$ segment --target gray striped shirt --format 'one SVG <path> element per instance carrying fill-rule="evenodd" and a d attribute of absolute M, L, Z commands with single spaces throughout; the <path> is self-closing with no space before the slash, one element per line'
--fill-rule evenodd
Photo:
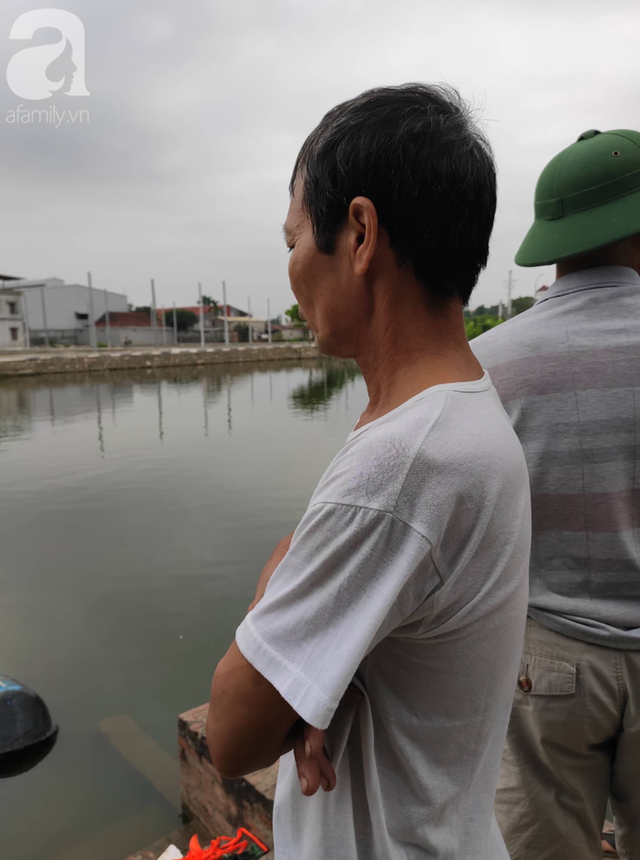
<path fill-rule="evenodd" d="M 522 444 L 531 478 L 533 535 L 530 575 L 530 615 L 545 626 L 576 639 L 615 648 L 640 649 L 640 275 L 627 267 L 604 267 L 579 271 L 558 279 L 530 310 L 476 338 L 469 344 L 489 374 Z"/>

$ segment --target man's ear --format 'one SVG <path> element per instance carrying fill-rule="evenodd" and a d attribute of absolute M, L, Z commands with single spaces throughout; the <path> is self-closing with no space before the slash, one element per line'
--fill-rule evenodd
<path fill-rule="evenodd" d="M 353 199 L 349 207 L 347 226 L 349 247 L 349 252 L 353 261 L 354 273 L 360 277 L 364 276 L 370 268 L 371 262 L 378 246 L 379 234 L 379 224 L 376 210 L 372 201 L 368 198 L 361 196 Z"/>

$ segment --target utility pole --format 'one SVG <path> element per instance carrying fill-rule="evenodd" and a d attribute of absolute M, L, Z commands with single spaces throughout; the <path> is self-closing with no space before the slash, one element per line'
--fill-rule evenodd
<path fill-rule="evenodd" d="M 512 270 L 509 270 L 508 276 L 507 287 L 507 311 L 506 313 L 507 319 L 511 319 L 512 309 L 512 289 L 515 283 L 512 277 Z"/>
<path fill-rule="evenodd" d="M 151 279 L 151 284 L 152 306 L 151 310 L 152 316 L 151 320 L 153 333 L 153 338 L 154 346 L 158 347 L 157 315 L 155 285 L 154 279 Z"/>
<path fill-rule="evenodd" d="M 49 335 L 47 322 L 46 309 L 44 290 L 44 286 L 41 291 L 41 301 L 43 320 L 43 326 L 45 334 L 45 347 L 49 347 Z"/>
<path fill-rule="evenodd" d="M 200 310 L 200 343 L 201 349 L 205 349 L 204 317 L 204 307 L 202 297 L 202 291 L 201 284 L 199 281 L 198 286 L 198 290 Z"/>
<path fill-rule="evenodd" d="M 267 305 L 268 327 L 268 344 L 272 342 L 271 322 L 270 305 L 270 301 L 271 300 L 267 299 Z"/>
<path fill-rule="evenodd" d="M 95 322 L 93 299 L 92 276 L 91 272 L 88 272 L 87 276 L 88 280 L 89 295 L 90 335 L 90 344 L 93 349 L 97 349 L 97 336 Z"/>
<path fill-rule="evenodd" d="M 177 319 L 176 304 L 174 300 L 173 305 L 173 323 L 174 339 L 174 343 L 177 347 L 178 343 L 178 338 Z"/>
<path fill-rule="evenodd" d="M 108 302 L 108 293 L 106 288 L 104 289 L 105 311 L 105 322 L 106 342 L 108 347 L 112 346 L 111 345 L 110 336 L 110 324 Z"/>
<path fill-rule="evenodd" d="M 228 316 L 228 312 L 226 292 L 226 283 L 223 279 L 222 283 L 223 295 L 224 319 L 224 332 L 225 344 L 228 345 L 229 343 Z"/>
<path fill-rule="evenodd" d="M 503 308 L 502 299 L 500 299 L 498 307 L 498 319 L 502 321 L 503 315 Z"/>
<path fill-rule="evenodd" d="M 251 345 L 252 341 L 252 323 L 251 300 L 248 296 L 248 306 L 249 322 L 248 341 Z"/>

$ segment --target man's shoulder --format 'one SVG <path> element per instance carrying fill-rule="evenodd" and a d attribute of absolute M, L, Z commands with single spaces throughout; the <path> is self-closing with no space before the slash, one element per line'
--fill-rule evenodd
<path fill-rule="evenodd" d="M 350 505 L 369 507 L 391 513 L 394 509 L 400 490 L 410 491 L 404 484 L 413 464 L 420 462 L 426 467 L 426 462 L 419 453 L 431 447 L 430 439 L 434 429 L 443 418 L 449 392 L 440 390 L 433 392 L 386 420 L 364 428 L 362 432 L 349 439 L 327 468 L 314 493 L 313 499 L 339 502 Z M 434 456 L 443 443 L 434 441 Z"/>
<path fill-rule="evenodd" d="M 498 362 L 504 359 L 508 350 L 509 358 L 515 358 L 528 341 L 536 336 L 539 321 L 533 307 L 514 317 L 493 327 L 470 341 L 469 346 L 483 365 L 487 366 L 494 361 Z"/>

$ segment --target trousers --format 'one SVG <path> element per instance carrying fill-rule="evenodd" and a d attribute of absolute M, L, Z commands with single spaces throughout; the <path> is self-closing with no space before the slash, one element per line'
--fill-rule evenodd
<path fill-rule="evenodd" d="M 496 816 L 512 860 L 602 860 L 600 835 L 605 816 L 607 800 L 611 799 L 619 856 L 625 860 L 640 860 L 640 651 L 610 649 L 573 639 L 551 630 L 528 617 L 519 674 L 496 795 Z"/>

